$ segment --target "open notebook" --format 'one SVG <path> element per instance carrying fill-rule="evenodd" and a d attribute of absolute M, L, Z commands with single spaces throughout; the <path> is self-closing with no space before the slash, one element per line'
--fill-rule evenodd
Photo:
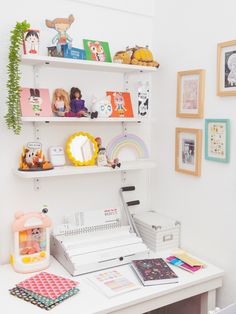
<path fill-rule="evenodd" d="M 130 225 L 121 225 L 121 214 L 119 209 L 109 208 L 111 209 L 76 212 L 69 216 L 64 217 L 64 223 L 54 228 L 51 238 L 51 247 L 52 253 L 59 262 L 74 276 L 85 273 L 116 266 L 128 263 L 134 259 L 147 257 L 149 252 L 148 249 L 139 236 L 137 236 Z"/>

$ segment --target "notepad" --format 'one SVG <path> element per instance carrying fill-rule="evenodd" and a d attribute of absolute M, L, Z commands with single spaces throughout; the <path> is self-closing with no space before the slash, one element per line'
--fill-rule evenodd
<path fill-rule="evenodd" d="M 198 266 L 205 267 L 206 265 L 200 261 L 195 258 L 194 258 L 187 253 L 188 252 L 182 251 L 181 250 L 176 252 L 173 255 L 178 258 L 182 261 L 193 267 L 194 266 Z"/>

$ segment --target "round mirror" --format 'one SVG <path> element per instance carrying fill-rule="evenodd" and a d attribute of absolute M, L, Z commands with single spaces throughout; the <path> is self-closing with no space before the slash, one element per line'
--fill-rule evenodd
<path fill-rule="evenodd" d="M 72 135 L 68 140 L 66 146 L 66 151 L 68 155 L 69 158 L 73 164 L 77 166 L 90 165 L 94 165 L 97 155 L 98 151 L 98 147 L 96 142 L 95 139 L 88 133 L 80 132 Z"/>

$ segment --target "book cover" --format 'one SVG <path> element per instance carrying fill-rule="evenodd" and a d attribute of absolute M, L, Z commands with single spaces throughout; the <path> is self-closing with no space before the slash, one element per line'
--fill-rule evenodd
<path fill-rule="evenodd" d="M 33 292 L 50 299 L 56 299 L 69 290 L 76 287 L 78 284 L 78 282 L 49 273 L 45 272 L 42 272 L 25 280 L 21 282 L 16 285 L 18 288 L 23 288 L 29 291 Z"/>
<path fill-rule="evenodd" d="M 37 117 L 41 116 L 44 117 L 48 117 L 53 116 L 48 89 L 36 88 L 21 88 L 21 96 L 20 100 L 21 106 L 21 113 L 23 117 Z"/>
<path fill-rule="evenodd" d="M 107 90 L 106 95 L 111 97 L 112 111 L 112 113 L 110 117 L 118 117 L 123 118 L 121 117 L 127 118 L 134 117 L 133 111 L 130 94 L 129 92 L 122 92 L 108 91 Z"/>
<path fill-rule="evenodd" d="M 193 273 L 203 268 L 201 267 L 203 266 L 192 266 L 184 262 L 178 258 L 174 256 L 170 256 L 166 258 L 166 261 L 173 265 L 174 265 L 183 269 L 192 273 Z"/>
<path fill-rule="evenodd" d="M 88 276 L 88 280 L 99 289 L 99 291 L 103 292 L 107 297 L 111 297 L 114 296 L 134 290 L 140 288 L 140 286 L 134 282 L 128 279 L 122 272 L 113 269 L 111 270 L 105 270 Z"/>
<path fill-rule="evenodd" d="M 154 258 L 156 259 L 152 259 L 132 260 L 131 265 L 135 271 L 139 278 L 143 284 L 144 285 L 152 285 L 170 283 L 174 283 L 178 282 L 178 277 L 175 273 L 162 258 Z"/>

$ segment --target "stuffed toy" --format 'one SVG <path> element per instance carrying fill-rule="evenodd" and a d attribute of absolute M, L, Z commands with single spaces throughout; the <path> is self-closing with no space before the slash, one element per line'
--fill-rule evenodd
<path fill-rule="evenodd" d="M 130 64 L 131 62 L 131 57 L 133 53 L 132 51 L 119 51 L 117 52 L 116 52 L 113 58 L 113 62 L 118 63 L 126 64 Z"/>
<path fill-rule="evenodd" d="M 109 118 L 112 114 L 113 108 L 112 110 L 111 97 L 109 96 L 107 96 L 103 98 L 99 100 L 98 101 L 95 97 L 92 102 L 92 107 L 91 118 Z"/>
<path fill-rule="evenodd" d="M 131 51 L 132 53 L 131 60 L 131 64 L 138 65 L 148 66 L 157 67 L 157 68 L 159 67 L 159 63 L 157 61 L 153 60 L 153 56 L 151 51 L 149 50 L 148 46 L 144 47 L 141 47 L 137 46 L 133 48 L 127 48 L 127 51 Z"/>
<path fill-rule="evenodd" d="M 27 147 L 23 147 L 23 151 L 20 158 L 19 170 L 23 171 L 42 170 L 49 170 L 53 169 L 53 168 L 52 164 L 48 161 L 46 159 L 44 155 L 43 154 L 41 149 L 36 149 Z"/>

